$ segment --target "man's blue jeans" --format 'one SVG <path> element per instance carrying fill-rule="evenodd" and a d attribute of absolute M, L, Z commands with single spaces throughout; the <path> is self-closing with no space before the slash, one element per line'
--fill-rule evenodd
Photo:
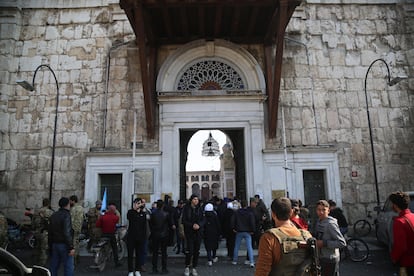
<path fill-rule="evenodd" d="M 253 250 L 252 245 L 252 238 L 249 232 L 237 232 L 236 235 L 235 241 L 235 245 L 233 257 L 233 262 L 237 262 L 238 257 L 238 253 L 242 239 L 244 239 L 246 244 L 248 256 L 250 263 L 250 264 L 254 264 Z"/>
<path fill-rule="evenodd" d="M 63 263 L 64 269 L 64 275 L 67 276 L 73 276 L 74 274 L 74 257 L 69 255 L 69 249 L 67 245 L 63 243 L 54 243 L 52 244 L 51 265 L 51 275 L 54 276 L 58 276 L 59 268 L 60 264 Z"/>

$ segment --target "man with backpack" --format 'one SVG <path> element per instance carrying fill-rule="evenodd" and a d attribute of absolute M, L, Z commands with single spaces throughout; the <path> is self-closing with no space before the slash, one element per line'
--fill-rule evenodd
<path fill-rule="evenodd" d="M 274 200 L 271 205 L 271 215 L 275 223 L 276 227 L 268 230 L 262 235 L 259 243 L 258 256 L 256 267 L 255 276 L 282 275 L 290 275 L 294 276 L 299 275 L 317 275 L 314 269 L 311 269 L 312 263 L 312 255 L 306 242 L 312 238 L 311 234 L 306 230 L 296 228 L 294 224 L 289 219 L 292 212 L 291 202 L 289 198 L 282 197 Z"/>

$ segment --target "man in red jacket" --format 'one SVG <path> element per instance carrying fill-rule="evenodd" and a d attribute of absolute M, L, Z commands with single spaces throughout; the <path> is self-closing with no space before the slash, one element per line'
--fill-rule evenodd
<path fill-rule="evenodd" d="M 394 211 L 398 213 L 398 217 L 394 217 L 393 228 L 393 245 L 391 253 L 391 257 L 393 262 L 399 264 L 400 268 L 405 268 L 407 271 L 407 275 L 414 275 L 414 215 L 408 208 L 410 200 L 409 196 L 405 193 L 401 192 L 393 192 L 389 197 L 389 199 L 393 205 L 392 206 Z"/>
<path fill-rule="evenodd" d="M 119 216 L 117 216 L 116 211 L 116 205 L 113 203 L 109 203 L 108 208 L 104 215 L 100 216 L 96 223 L 96 226 L 102 229 L 102 237 L 106 237 L 110 239 L 110 243 L 112 248 L 115 265 L 115 267 L 117 267 L 121 266 L 121 264 L 118 259 L 118 251 L 116 239 L 115 234 L 116 230 L 116 226 L 119 221 Z"/>

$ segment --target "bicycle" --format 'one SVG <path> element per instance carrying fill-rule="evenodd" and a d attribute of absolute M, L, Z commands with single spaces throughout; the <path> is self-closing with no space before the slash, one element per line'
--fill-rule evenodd
<path fill-rule="evenodd" d="M 347 246 L 343 248 L 340 250 L 341 256 L 341 260 L 345 260 L 349 256 L 352 261 L 356 262 L 360 262 L 364 261 L 368 258 L 369 254 L 369 248 L 366 242 L 361 239 L 357 238 L 346 238 L 347 240 Z"/>
<path fill-rule="evenodd" d="M 92 250 L 94 254 L 93 261 L 94 259 L 94 265 L 91 265 L 90 268 L 96 268 L 100 273 L 105 269 L 107 261 L 111 260 L 113 255 L 112 248 L 110 243 L 110 239 L 106 237 L 101 237 L 97 244 L 92 246 Z M 118 261 L 121 261 L 126 254 L 127 250 L 126 244 L 124 240 L 123 240 L 125 236 L 127 231 L 125 226 L 117 226 L 117 229 L 115 235 L 118 252 Z"/>
<path fill-rule="evenodd" d="M 376 229 L 376 218 L 374 221 L 370 211 L 366 210 L 366 219 L 360 219 L 355 222 L 353 226 L 354 235 L 358 236 L 359 237 L 364 237 L 368 236 L 371 232 L 372 228 L 372 224 Z M 376 210 L 376 208 L 373 209 Z"/>

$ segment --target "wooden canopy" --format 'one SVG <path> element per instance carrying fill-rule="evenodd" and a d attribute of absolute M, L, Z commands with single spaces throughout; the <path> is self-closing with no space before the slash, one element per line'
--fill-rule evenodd
<path fill-rule="evenodd" d="M 157 50 L 161 45 L 176 44 L 184 44 L 199 39 L 211 40 L 218 39 L 223 39 L 239 44 L 259 44 L 264 46 L 265 60 L 265 73 L 268 101 L 268 115 L 269 137 L 275 137 L 276 133 L 279 96 L 284 36 L 286 27 L 296 7 L 300 4 L 302 0 L 120 0 L 120 6 L 125 12 L 131 24 L 136 36 L 139 49 L 140 63 L 146 115 L 147 131 L 150 137 L 154 137 L 155 97 L 155 67 Z"/>

